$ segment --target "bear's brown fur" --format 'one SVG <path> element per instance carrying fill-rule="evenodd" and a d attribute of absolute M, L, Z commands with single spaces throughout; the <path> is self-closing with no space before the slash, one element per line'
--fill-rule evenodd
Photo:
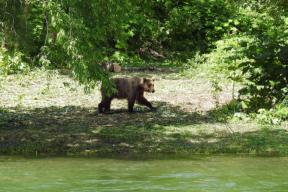
<path fill-rule="evenodd" d="M 132 77 L 134 78 L 114 78 L 113 81 L 115 84 L 117 92 L 112 94 L 113 95 L 108 96 L 102 86 L 101 90 L 102 98 L 102 100 L 100 104 L 99 102 L 98 109 L 99 113 L 102 113 L 110 110 L 111 102 L 114 98 L 123 99 L 127 99 L 128 101 L 128 110 L 129 112 L 133 112 L 133 107 L 136 100 L 139 104 L 144 105 L 148 107 L 152 110 L 154 110 L 155 109 L 149 101 L 145 98 L 144 97 L 144 92 L 150 92 L 154 93 L 155 92 L 154 85 L 154 80 L 146 78 Z"/>

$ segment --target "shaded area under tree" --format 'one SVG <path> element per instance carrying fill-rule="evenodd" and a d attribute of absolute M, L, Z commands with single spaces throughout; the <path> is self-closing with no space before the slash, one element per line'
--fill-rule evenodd
<path fill-rule="evenodd" d="M 4 109 L 0 110 L 0 154 L 27 154 L 32 155 L 36 154 L 51 155 L 106 155 L 149 154 L 157 153 L 174 154 L 194 154 L 199 153 L 203 154 L 222 153 L 244 153 L 262 155 L 288 155 L 288 131 L 281 129 L 265 129 L 257 127 L 253 128 L 245 129 L 248 126 L 255 126 L 252 124 L 239 124 L 235 125 L 225 122 L 218 122 L 212 117 L 211 113 L 188 112 L 177 106 L 163 102 L 157 102 L 158 109 L 157 112 L 151 112 L 142 107 L 137 106 L 134 114 L 127 113 L 125 108 L 114 110 L 110 114 L 102 115 L 95 112 L 98 108 L 84 108 L 72 106 L 62 107 L 51 107 L 22 110 Z"/>

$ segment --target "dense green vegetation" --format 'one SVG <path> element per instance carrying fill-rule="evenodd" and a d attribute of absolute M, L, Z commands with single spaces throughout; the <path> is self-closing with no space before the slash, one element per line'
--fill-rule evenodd
<path fill-rule="evenodd" d="M 0 139 L 7 147 L 13 140 L 25 145 L 23 149 L 17 145 L 3 149 L 7 154 L 21 151 L 68 152 L 61 146 L 66 138 L 73 137 L 73 131 L 77 132 L 75 140 L 79 154 L 86 150 L 80 147 L 90 146 L 89 139 L 102 140 L 96 150 L 115 152 L 115 148 L 109 144 L 114 143 L 118 148 L 128 150 L 131 144 L 137 152 L 149 149 L 155 151 L 171 152 L 178 143 L 182 146 L 178 148 L 188 153 L 192 147 L 184 148 L 188 141 L 199 148 L 193 148 L 192 152 L 226 152 L 267 154 L 274 153 L 287 155 L 287 131 L 263 130 L 258 129 L 253 133 L 231 133 L 213 141 L 218 135 L 200 134 L 193 143 L 193 131 L 196 123 L 190 120 L 195 118 L 212 129 L 215 123 L 226 123 L 230 120 L 253 120 L 276 125 L 283 128 L 282 123 L 288 121 L 288 4 L 286 0 L 173 0 L 89 0 L 0 0 L 0 126 L 13 130 L 0 129 L 3 135 Z M 88 100 L 85 96 L 75 99 L 75 93 L 78 85 L 66 79 L 62 81 L 62 76 L 55 80 L 51 80 L 55 71 L 68 72 L 87 90 L 92 90 L 100 81 L 109 91 L 113 86 L 109 80 L 110 74 L 102 69 L 101 64 L 107 61 L 118 62 L 122 67 L 167 68 L 177 69 L 177 74 L 173 73 L 171 77 L 161 71 L 153 75 L 160 77 L 160 94 L 167 94 L 158 105 L 162 108 L 155 114 L 164 118 L 163 122 L 151 114 L 138 114 L 132 123 L 135 127 L 123 123 L 119 124 L 112 122 L 113 129 L 101 129 L 113 121 L 126 118 L 118 114 L 107 117 L 98 116 L 99 124 L 94 122 L 94 116 L 89 117 L 90 111 L 86 108 L 86 116 L 79 120 L 85 125 L 70 124 L 65 120 L 54 119 L 54 113 L 66 113 L 66 108 L 56 108 L 63 105 L 50 101 L 59 97 L 68 105 L 79 103 L 86 106 Z M 211 94 L 217 108 L 204 110 L 206 114 L 202 114 L 202 108 L 188 111 L 177 109 L 191 105 L 182 94 L 193 95 L 187 88 L 191 90 L 198 86 L 203 91 L 211 89 L 204 86 L 208 80 L 212 87 Z M 232 99 L 219 102 L 220 94 L 231 91 Z M 28 96 L 36 105 L 22 104 Z M 48 113 L 44 110 L 37 116 L 37 107 L 47 107 Z M 64 137 L 55 138 L 55 130 L 60 130 Z M 152 121 L 144 126 L 140 123 L 146 117 Z M 14 135 L 13 129 L 27 127 Z M 68 150 L 75 150 L 68 139 Z M 59 121 L 59 125 L 51 125 L 50 121 Z M 84 131 L 86 135 L 81 137 L 83 126 L 87 126 Z M 53 87 L 62 87 L 53 93 Z M 135 135 L 135 129 L 140 130 L 139 135 Z M 179 104 L 177 98 L 186 101 Z M 124 129 L 119 133 L 117 125 Z M 46 82 L 44 88 L 40 82 Z M 39 146 L 35 145 L 35 140 L 39 142 Z M 45 127 L 40 129 L 40 122 Z M 67 88 L 65 95 L 61 92 Z M 180 124 L 184 131 L 178 129 Z M 175 98 L 170 97 L 176 92 Z M 196 91 L 195 95 L 203 93 Z M 199 77 L 204 73 L 205 78 Z M 186 132 L 185 125 L 189 125 Z M 94 143 L 91 148 L 95 150 Z M 89 125 L 84 120 L 88 119 Z M 194 79 L 189 81 L 185 78 Z M 177 83 L 173 81 L 178 78 Z"/>

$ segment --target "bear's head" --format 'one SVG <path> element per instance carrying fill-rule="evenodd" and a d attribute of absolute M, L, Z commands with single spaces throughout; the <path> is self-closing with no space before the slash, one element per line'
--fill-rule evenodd
<path fill-rule="evenodd" d="M 144 89 L 144 91 L 154 93 L 155 92 L 154 85 L 154 79 L 146 78 L 145 77 L 143 83 L 144 87 L 143 85 Z"/>

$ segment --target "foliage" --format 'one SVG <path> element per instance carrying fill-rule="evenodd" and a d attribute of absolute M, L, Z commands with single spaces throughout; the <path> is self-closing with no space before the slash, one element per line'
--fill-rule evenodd
<path fill-rule="evenodd" d="M 97 80 L 102 80 L 107 87 L 111 87 L 107 74 L 101 70 L 98 63 L 109 51 L 109 41 L 115 37 L 117 43 L 121 43 L 121 39 L 125 38 L 123 34 L 124 29 L 121 22 L 128 16 L 125 16 L 126 8 L 129 8 L 129 1 L 123 10 L 121 2 L 109 1 L 94 1 L 89 3 L 86 1 L 66 1 L 48 0 L 43 2 L 38 0 L 25 1 L 19 0 L 1 1 L 1 23 L 2 27 L 1 34 L 2 48 L 5 48 L 11 57 L 15 57 L 14 52 L 19 52 L 24 54 L 24 59 L 33 65 L 37 65 L 56 68 L 67 67 L 71 68 L 75 76 L 80 82 L 85 84 L 89 87 L 94 87 Z M 11 68 L 9 62 L 3 62 L 7 68 Z M 116 15 L 124 15 L 122 18 Z"/>
<path fill-rule="evenodd" d="M 123 58 L 132 57 L 137 59 L 137 55 L 144 59 L 148 59 L 139 53 L 139 49 L 151 49 L 162 53 L 164 49 L 168 52 L 177 52 L 182 51 L 181 55 L 190 54 L 198 50 L 205 51 L 215 39 L 219 39 L 224 32 L 217 30 L 213 31 L 214 27 L 220 25 L 232 11 L 224 0 L 210 1 L 203 1 L 199 0 L 190 2 L 173 1 L 169 0 L 137 1 L 106 1 L 102 0 L 92 1 L 69 1 L 47 0 L 43 2 L 39 0 L 23 1 L 25 0 L 15 0 L 11 1 L 1 1 L 1 23 L 2 27 L 1 34 L 2 45 L 6 47 L 9 51 L 18 50 L 24 53 L 25 59 L 37 65 L 41 65 L 53 67 L 72 67 L 80 81 L 87 82 L 91 81 L 90 77 L 86 80 L 82 79 L 90 76 L 97 74 L 97 80 L 101 80 L 106 76 L 101 74 L 101 69 L 93 73 L 94 68 L 98 67 L 97 63 L 106 58 L 116 57 L 123 62 Z M 167 54 L 169 59 L 180 54 Z M 84 73 L 86 70 L 91 72 Z M 121 54 L 122 59 L 119 58 Z"/>
<path fill-rule="evenodd" d="M 214 41 L 221 38 L 225 31 L 222 27 L 223 25 L 232 14 L 233 8 L 223 0 L 211 1 L 212 0 L 207 1 L 197 0 L 195 1 L 180 2 L 178 1 L 164 1 L 167 9 L 169 10 L 168 14 L 168 18 L 164 25 L 164 29 L 166 33 L 165 42 L 170 47 L 174 50 L 179 51 L 188 51 L 194 53 L 197 51 L 204 52 L 211 46 Z"/>
<path fill-rule="evenodd" d="M 263 108 L 258 110 L 258 113 L 255 114 L 255 118 L 262 123 L 275 124 L 279 124 L 283 121 L 288 120 L 288 102 L 287 97 L 284 101 L 278 104 L 273 108 L 268 110 Z"/>
<path fill-rule="evenodd" d="M 288 71 L 287 67 L 288 63 L 286 55 L 288 50 L 288 31 L 287 24 L 288 18 L 283 16 L 279 18 L 274 17 L 265 12 L 257 12 L 249 7 L 241 8 L 238 14 L 238 25 L 237 29 L 231 29 L 232 33 L 228 33 L 224 38 L 216 42 L 215 43 L 216 48 L 210 53 L 202 55 L 214 73 L 214 79 L 218 79 L 219 74 L 226 74 L 227 77 L 233 81 L 243 83 L 243 88 L 239 91 L 242 107 L 243 109 L 256 110 L 260 108 L 268 108 L 282 101 L 287 93 L 288 75 Z"/>
<path fill-rule="evenodd" d="M 5 75 L 13 73 L 22 72 L 28 72 L 30 68 L 28 64 L 24 61 L 23 56 L 24 58 L 24 54 L 18 51 L 15 51 L 15 52 L 11 54 L 7 53 L 7 50 L 3 48 L 0 48 L 0 75 Z"/>
<path fill-rule="evenodd" d="M 253 40 L 244 52 L 246 56 L 250 59 L 250 61 L 242 63 L 240 67 L 246 77 L 245 87 L 239 93 L 247 97 L 242 99 L 244 100 L 248 106 L 253 108 L 266 107 L 270 107 L 275 104 L 284 99 L 288 92 L 287 87 L 288 82 L 287 78 L 288 74 L 288 61 L 286 56 L 288 52 L 288 30 L 287 26 L 288 22 L 288 17 L 282 17 L 278 20 L 264 13 L 258 14 L 258 19 L 254 19 L 252 27 L 249 32 L 253 36 Z"/>

